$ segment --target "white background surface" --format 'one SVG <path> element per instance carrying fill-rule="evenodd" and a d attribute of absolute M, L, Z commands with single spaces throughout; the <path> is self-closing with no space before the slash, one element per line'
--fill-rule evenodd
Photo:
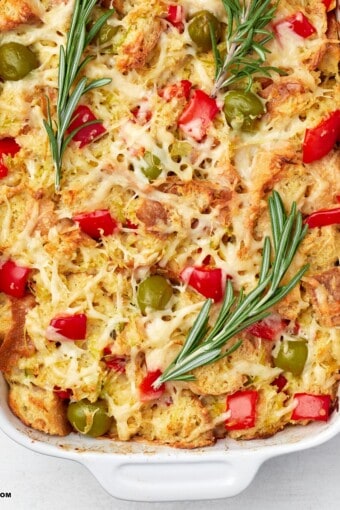
<path fill-rule="evenodd" d="M 16 444 L 0 431 L 0 492 L 11 492 L 12 497 L 8 499 L 0 498 L 0 510 L 11 510 L 143 510 L 299 510 L 340 510 L 340 435 L 322 446 L 302 452 L 270 460 L 263 466 L 250 487 L 241 495 L 229 499 L 212 501 L 172 503 L 139 503 L 116 500 L 106 493 L 91 474 L 82 466 L 74 462 L 44 456 L 30 451 Z"/>

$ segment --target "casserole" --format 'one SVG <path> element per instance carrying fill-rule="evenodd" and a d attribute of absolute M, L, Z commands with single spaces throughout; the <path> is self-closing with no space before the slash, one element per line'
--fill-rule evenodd
<path fill-rule="evenodd" d="M 340 432 L 340 414 L 336 410 L 327 423 L 313 423 L 307 427 L 299 426 L 288 428 L 267 439 L 249 441 L 219 440 L 215 446 L 196 450 L 176 450 L 165 447 L 150 446 L 139 443 L 126 443 L 80 437 L 74 433 L 64 438 L 60 438 L 43 434 L 24 426 L 11 412 L 7 403 L 7 385 L 1 376 L 0 381 L 0 428 L 9 437 L 21 445 L 39 453 L 76 461 L 88 468 L 107 492 L 117 498 L 135 501 L 173 501 L 217 499 L 235 496 L 247 488 L 253 479 L 263 462 L 273 457 L 314 447 L 326 442 Z"/>
<path fill-rule="evenodd" d="M 188 35 L 195 44 L 201 41 L 168 18 L 175 5 L 157 14 L 136 10 L 126 14 L 125 42 L 121 44 L 112 70 L 110 57 L 98 48 L 98 65 L 103 58 L 113 77 L 100 82 L 114 89 L 117 70 L 121 73 L 117 94 L 125 92 L 124 81 L 131 70 L 142 82 L 141 58 L 152 74 L 157 69 L 159 82 L 153 76 L 145 92 L 155 102 L 143 118 L 144 90 L 140 85 L 133 87 L 131 102 L 116 99 L 113 115 L 112 96 L 94 134 L 85 126 L 71 137 L 81 144 L 68 151 L 63 176 L 57 170 L 55 191 L 51 187 L 51 173 L 39 167 L 44 152 L 34 158 L 27 150 L 33 135 L 34 115 L 31 122 L 5 138 L 5 150 L 22 162 L 5 170 L 0 290 L 18 301 L 5 298 L 2 369 L 11 387 L 9 407 L 25 423 L 51 434 L 67 435 L 71 425 L 81 433 L 92 433 L 92 422 L 106 398 L 105 427 L 95 434 L 100 436 L 109 431 L 112 437 L 127 441 L 135 436 L 185 448 L 198 447 L 194 454 L 176 453 L 163 447 L 111 445 L 106 439 L 94 443 L 71 436 L 65 441 L 41 438 L 38 432 L 28 432 L 21 424 L 19 442 L 26 444 L 24 429 L 39 451 L 80 460 L 95 472 L 108 490 L 114 478 L 119 484 L 113 495 L 139 499 L 172 499 L 181 478 L 181 498 L 190 498 L 198 479 L 203 485 L 197 499 L 234 495 L 249 483 L 262 461 L 274 454 L 292 450 L 281 445 L 282 441 L 296 449 L 317 443 L 338 429 L 331 424 L 300 433 L 298 427 L 263 443 L 222 443 L 208 450 L 203 448 L 222 437 L 217 429 L 225 421 L 232 438 L 266 438 L 291 420 L 326 420 L 333 406 L 338 378 L 338 357 L 328 345 L 333 342 L 337 352 L 336 334 L 330 328 L 340 324 L 337 284 L 340 276 L 337 260 L 339 236 L 336 227 L 339 207 L 324 210 L 329 204 L 329 194 L 334 202 L 339 199 L 334 185 L 340 155 L 334 149 L 340 109 L 333 110 L 332 94 L 314 82 L 313 104 L 316 106 L 306 132 L 304 100 L 309 106 L 308 91 L 300 82 L 278 82 L 277 87 L 266 81 L 258 81 L 268 117 L 260 98 L 251 97 L 256 109 L 247 120 L 263 125 L 255 135 L 237 135 L 246 119 L 237 114 L 235 126 L 229 100 L 223 105 L 200 88 L 200 58 L 187 54 L 185 39 Z M 278 314 L 270 316 L 278 330 L 269 336 L 257 329 L 244 333 L 251 336 L 243 339 L 247 358 L 254 354 L 252 365 L 232 362 L 226 386 L 215 387 L 218 372 L 210 372 L 213 388 L 203 371 L 192 386 L 163 386 L 160 376 L 179 349 L 194 317 L 183 324 L 184 304 L 192 315 L 200 298 L 194 291 L 218 303 L 228 279 L 242 295 L 243 283 L 251 288 L 257 279 L 258 243 L 270 225 L 264 209 L 264 199 L 275 183 L 286 199 L 285 206 L 297 197 L 303 214 L 317 227 L 331 227 L 328 231 L 334 248 L 327 259 L 318 258 L 312 241 L 303 254 L 314 261 L 313 278 L 305 281 L 307 293 L 283 304 Z M 307 33 L 290 34 L 289 42 L 298 36 L 305 52 L 306 65 L 315 68 L 309 53 L 325 45 L 325 6 L 312 15 L 316 28 L 299 13 L 277 20 L 276 29 L 281 34 L 273 44 L 278 46 L 301 16 Z M 180 72 L 163 80 L 167 40 L 180 44 L 185 57 L 189 57 L 189 77 L 195 77 L 195 88 Z M 290 146 L 281 148 L 281 114 L 291 124 L 294 92 L 304 97 L 296 125 L 287 125 Z M 39 29 L 31 28 L 43 45 L 34 48 L 45 63 L 45 50 L 53 56 L 60 44 L 58 31 L 49 47 Z M 199 128 L 186 117 L 198 100 L 207 106 L 208 117 Z M 17 169 L 26 180 L 28 172 L 37 178 L 37 190 L 26 186 L 10 188 Z M 265 146 L 263 160 L 252 159 L 253 145 L 262 146 L 261 128 L 275 145 Z M 93 117 L 88 105 L 80 105 L 68 129 L 78 128 L 73 122 Z M 39 134 L 46 127 L 45 102 L 35 104 Z M 217 284 L 213 294 L 193 283 L 208 274 Z M 315 155 L 312 141 L 328 127 L 327 155 L 321 143 Z M 9 83 L 4 89 L 13 100 L 18 89 L 10 83 L 22 78 L 21 71 L 14 78 L 4 70 Z M 318 401 L 317 413 L 293 408 L 296 402 Z M 313 306 L 322 328 L 304 318 L 303 308 Z M 83 427 L 69 414 L 81 404 L 86 419 Z M 32 55 L 28 79 L 39 80 L 38 62 Z M 336 98 L 335 57 L 330 65 L 329 85 Z M 240 401 L 252 404 L 250 416 L 237 416 Z M 143 33 L 141 55 L 132 53 L 130 46 Z M 151 18 L 155 39 L 146 38 L 148 24 L 135 19 Z M 249 188 L 246 194 L 235 176 L 232 160 Z M 250 99 L 247 90 L 231 90 L 228 97 Z M 313 165 L 306 170 L 304 165 L 328 157 L 316 166 L 320 182 L 315 183 Z M 226 153 L 230 131 L 233 131 L 235 156 Z M 11 52 L 17 43 L 6 36 L 2 51 Z M 288 115 L 276 97 L 287 91 Z M 250 251 L 238 224 L 251 231 Z M 193 381 L 191 375 L 172 376 L 167 381 Z M 302 190 L 292 194 L 290 184 L 303 180 Z M 93 95 L 91 106 L 102 108 L 101 96 Z M 165 128 L 150 136 L 153 121 Z M 51 397 L 52 409 L 41 404 L 44 395 Z M 166 481 L 153 488 L 158 471 Z M 120 17 L 106 28 L 119 31 Z M 254 204 L 254 218 L 248 224 L 249 204 Z M 144 52 L 158 65 L 149 69 Z M 287 330 L 287 339 L 276 338 L 281 329 Z M 137 29 L 133 41 L 130 41 L 130 25 Z M 272 140 L 273 121 L 280 135 Z M 44 31 L 55 17 L 47 14 Z M 294 363 L 288 363 L 289 352 L 296 352 Z M 71 332 L 65 327 L 72 323 L 78 331 Z M 288 383 L 289 402 L 282 390 Z M 181 165 L 182 157 L 189 157 L 189 165 Z M 232 369 L 238 375 L 230 387 Z M 290 374 L 278 383 L 282 370 Z M 31 109 L 31 96 L 22 96 Z M 53 123 L 47 133 L 53 142 Z M 226 182 L 216 183 L 224 171 Z M 176 123 L 170 114 L 176 105 Z M 21 40 L 28 44 L 29 30 Z M 25 296 L 27 279 L 31 295 Z M 325 243 L 314 237 L 316 247 Z M 16 282 L 17 269 L 24 276 Z M 219 368 L 224 383 L 225 367 Z M 191 174 L 198 163 L 196 179 Z M 320 110 L 318 93 L 324 101 Z"/>

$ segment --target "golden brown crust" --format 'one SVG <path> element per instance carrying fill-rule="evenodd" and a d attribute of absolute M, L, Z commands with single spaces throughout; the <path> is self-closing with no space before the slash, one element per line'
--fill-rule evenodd
<path fill-rule="evenodd" d="M 9 372 L 16 364 L 20 358 L 31 356 L 34 352 L 34 347 L 25 333 L 25 318 L 28 311 L 33 307 L 35 302 L 32 295 L 29 295 L 24 298 L 19 299 L 13 298 L 9 298 L 11 306 L 11 327 L 4 336 L 2 343 L 0 345 L 0 370 L 4 372 Z"/>
<path fill-rule="evenodd" d="M 151 57 L 160 37 L 162 30 L 162 24 L 161 20 L 153 14 L 148 5 L 146 7 L 133 10 L 126 16 L 126 22 L 129 29 L 126 39 L 120 48 L 116 60 L 117 69 L 124 74 L 130 71 L 135 70 L 142 69 Z"/>
<path fill-rule="evenodd" d="M 0 31 L 6 32 L 14 29 L 18 26 L 22 24 L 29 23 L 36 23 L 39 19 L 30 2 L 23 0 L 0 0 Z"/>
<path fill-rule="evenodd" d="M 144 224 L 146 228 L 154 227 L 159 223 L 167 223 L 167 213 L 165 209 L 161 203 L 156 201 L 148 200 L 144 200 L 139 208 L 136 213 L 137 218 Z"/>
<path fill-rule="evenodd" d="M 327 48 L 319 65 L 319 69 L 326 75 L 334 75 L 338 72 L 340 57 L 340 47 L 338 37 L 338 24 L 335 15 L 335 11 L 333 11 L 328 14 L 328 28 L 327 33 L 328 43 L 325 48 Z"/>
<path fill-rule="evenodd" d="M 309 278 L 308 279 L 307 287 L 311 295 L 313 306 L 321 325 L 328 327 L 340 326 L 340 267 L 336 267 L 334 268 Z"/>
<path fill-rule="evenodd" d="M 66 412 L 66 403 L 51 391 L 44 390 L 33 385 L 27 386 L 16 384 L 11 384 L 9 392 L 9 405 L 14 414 L 26 425 L 31 427 L 36 430 L 44 432 L 52 435 L 65 436 L 71 432 L 71 427 L 67 419 Z"/>

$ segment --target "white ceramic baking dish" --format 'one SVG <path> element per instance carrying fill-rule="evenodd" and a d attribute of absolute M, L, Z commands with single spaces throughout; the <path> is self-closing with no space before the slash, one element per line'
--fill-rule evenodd
<path fill-rule="evenodd" d="M 334 413 L 328 423 L 313 423 L 306 427 L 294 427 L 288 428 L 271 438 L 247 442 L 237 442 L 230 440 L 221 440 L 213 447 L 196 450 L 182 450 L 146 445 L 139 443 L 125 443 L 115 442 L 105 439 L 98 440 L 72 434 L 64 438 L 50 437 L 27 428 L 12 414 L 7 405 L 7 385 L 0 375 L 0 429 L 18 443 L 36 452 L 77 461 L 86 466 L 109 493 L 118 498 L 137 501 L 169 501 L 215 499 L 233 496 L 244 490 L 251 482 L 262 463 L 272 457 L 317 446 L 335 436 L 340 430 L 340 415 L 338 411 Z"/>

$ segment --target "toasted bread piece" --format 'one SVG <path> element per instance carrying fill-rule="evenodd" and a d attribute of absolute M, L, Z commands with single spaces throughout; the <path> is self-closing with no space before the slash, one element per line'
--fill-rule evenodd
<path fill-rule="evenodd" d="M 153 441 L 162 444 L 168 444 L 175 447 L 182 448 L 194 448 L 212 445 L 215 441 L 212 429 L 213 429 L 208 412 L 197 397 L 187 390 L 174 396 L 173 402 L 168 405 L 163 403 L 157 404 L 147 408 L 143 411 L 143 420 L 141 426 L 140 435 L 145 439 Z"/>
<path fill-rule="evenodd" d="M 321 325 L 328 327 L 340 326 L 340 267 L 335 267 L 309 278 L 307 286 L 311 296 L 313 305 L 319 321 Z"/>
<path fill-rule="evenodd" d="M 13 366 L 15 366 L 19 359 L 23 357 L 27 357 L 34 353 L 34 347 L 30 340 L 25 333 L 25 318 L 27 313 L 34 305 L 34 299 L 32 295 L 29 295 L 24 298 L 19 299 L 2 297 L 3 306 L 0 306 L 1 315 L 2 317 L 1 322 L 0 335 L 3 335 L 3 339 L 0 343 L 0 370 L 4 372 L 9 372 Z"/>
<path fill-rule="evenodd" d="M 71 432 L 71 427 L 67 419 L 66 412 L 66 403 L 51 391 L 44 390 L 33 385 L 27 386 L 19 384 L 11 384 L 9 392 L 9 405 L 14 414 L 26 425 L 43 432 L 53 435 L 64 436 Z"/>
<path fill-rule="evenodd" d="M 33 7 L 31 2 L 28 0 L 0 0 L 0 32 L 4 32 L 9 31 L 14 29 L 21 24 L 37 22 L 39 19 Z"/>
<path fill-rule="evenodd" d="M 132 9 L 126 17 L 126 21 L 128 29 L 127 36 L 124 42 L 120 48 L 116 60 L 116 67 L 124 74 L 130 71 L 143 68 L 151 57 L 153 51 L 157 44 L 161 34 L 162 29 L 162 25 L 161 21 L 152 10 L 152 6 L 148 6 Z"/>

